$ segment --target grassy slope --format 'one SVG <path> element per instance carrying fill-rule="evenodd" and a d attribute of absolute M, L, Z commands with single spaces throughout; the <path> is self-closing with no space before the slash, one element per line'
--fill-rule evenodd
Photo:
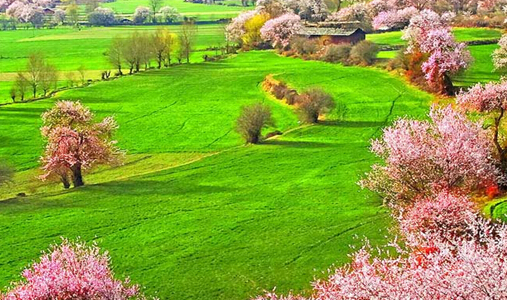
<path fill-rule="evenodd" d="M 104 54 L 110 45 L 112 38 L 116 36 L 126 36 L 135 31 L 155 32 L 157 26 L 141 27 L 128 27 L 101 27 L 85 28 L 79 31 L 69 28 L 54 29 L 6 31 L 0 32 L 0 102 L 9 101 L 9 93 L 15 73 L 24 69 L 26 64 L 27 58 L 31 53 L 39 51 L 45 54 L 51 63 L 55 64 L 61 73 L 61 79 L 66 81 L 65 72 L 76 71 L 82 64 L 87 71 L 87 78 L 100 78 L 100 72 L 111 68 Z M 200 25 L 196 41 L 195 48 L 199 50 L 214 46 L 223 46 L 225 39 L 222 25 Z M 195 52 L 193 61 L 202 61 L 203 52 Z M 174 32 L 178 32 L 180 26 L 165 26 Z"/>
<path fill-rule="evenodd" d="M 406 86 L 403 82 L 381 71 L 280 58 L 270 52 L 251 52 L 220 63 L 194 65 L 147 73 L 66 93 L 61 98 L 81 99 L 101 116 L 114 113 L 121 127 L 118 137 L 121 146 L 136 154 L 132 163 L 122 168 L 102 171 L 86 178 L 95 183 L 78 190 L 64 192 L 50 187 L 40 187 L 34 195 L 0 202 L 0 234 L 4 237 L 0 243 L 0 285 L 7 284 L 23 266 L 38 255 L 39 251 L 61 235 L 99 241 L 100 245 L 110 251 L 118 274 L 130 274 L 151 293 L 158 291 L 161 299 L 244 299 L 276 285 L 282 293 L 293 287 L 298 291 L 309 288 L 309 281 L 332 264 L 347 262 L 348 245 L 361 243 L 352 236 L 368 236 L 376 243 L 382 243 L 388 219 L 377 198 L 359 190 L 356 182 L 375 160 L 368 151 L 369 138 L 379 134 L 380 128 L 398 115 L 423 115 L 430 96 Z M 238 135 L 231 130 L 240 105 L 261 99 L 273 106 L 280 129 L 294 128 L 297 124 L 290 108 L 266 97 L 257 84 L 270 72 L 300 89 L 319 84 L 347 106 L 348 111 L 341 123 L 331 118 L 321 125 L 301 128 L 263 145 L 242 147 Z M 0 108 L 0 127 L 4 133 L 2 154 L 12 159 L 18 167 L 32 167 L 39 153 L 38 116 L 53 100 Z M 178 166 L 182 162 L 195 159 L 211 151 L 216 154 L 189 164 Z M 126 174 L 145 174 L 121 179 L 123 169 Z M 10 195 L 21 190 L 15 188 L 7 191 Z"/>

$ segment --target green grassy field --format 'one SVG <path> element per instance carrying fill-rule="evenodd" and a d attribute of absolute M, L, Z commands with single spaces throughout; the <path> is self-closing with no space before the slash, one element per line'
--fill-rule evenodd
<path fill-rule="evenodd" d="M 241 1 L 237 0 L 227 0 L 223 2 L 223 5 L 209 5 L 186 2 L 182 0 L 164 0 L 161 6 L 170 6 L 176 8 L 183 16 L 192 17 L 198 20 L 215 20 L 225 18 L 232 18 L 236 16 L 244 10 L 253 9 L 253 6 L 245 7 L 241 6 Z M 135 10 L 138 6 L 149 6 L 149 0 L 116 0 L 115 2 L 103 3 L 100 6 L 112 8 L 116 13 L 127 15 L 133 14 Z"/>
<path fill-rule="evenodd" d="M 25 69 L 28 56 L 35 52 L 43 52 L 50 62 L 55 65 L 60 72 L 60 78 L 66 81 L 66 73 L 71 72 L 78 78 L 77 70 L 82 65 L 86 71 L 86 77 L 90 79 L 99 79 L 102 71 L 112 69 L 105 54 L 110 45 L 112 38 L 116 36 L 127 36 L 135 31 L 154 32 L 159 26 L 129 26 L 127 27 L 101 27 L 85 28 L 78 30 L 70 28 L 31 30 L 0 31 L 0 103 L 9 101 L 9 91 L 17 72 Z M 195 49 L 200 51 L 193 53 L 192 62 L 202 61 L 202 56 L 210 52 L 202 50 L 210 47 L 225 46 L 224 25 L 200 25 L 198 29 L 198 36 L 196 40 Z M 175 32 L 179 32 L 179 26 L 164 26 Z"/>
<path fill-rule="evenodd" d="M 368 236 L 374 244 L 383 243 L 389 220 L 379 198 L 359 188 L 356 182 L 376 159 L 368 151 L 370 138 L 380 135 L 381 128 L 400 115 L 422 116 L 427 110 L 430 96 L 406 85 L 403 81 L 377 69 L 350 67 L 280 57 L 271 52 L 251 52 L 217 63 L 202 63 L 149 72 L 62 93 L 59 99 L 80 99 L 100 116 L 115 115 L 120 125 L 118 134 L 119 146 L 129 152 L 127 165 L 117 168 L 102 168 L 84 178 L 89 185 L 76 190 L 63 191 L 56 185 L 39 183 L 36 178 L 37 159 L 43 149 L 39 131 L 41 113 L 52 105 L 55 99 L 0 107 L 0 154 L 18 168 L 15 185 L 1 189 L 0 214 L 0 287 L 16 279 L 21 269 L 60 236 L 97 241 L 100 246 L 110 251 L 117 274 L 128 275 L 162 299 L 246 299 L 276 285 L 279 292 L 308 290 L 314 276 L 321 277 L 330 264 L 348 262 L 349 244 L 358 245 L 362 242 L 353 236 Z M 312 86 L 321 86 L 346 108 L 346 114 L 332 114 L 320 125 L 300 127 L 292 109 L 265 94 L 258 85 L 269 73 L 300 90 Z M 281 137 L 257 146 L 244 146 L 233 128 L 240 106 L 260 100 L 272 107 L 277 123 L 276 129 L 288 132 Z M 28 197 L 12 197 L 19 192 L 26 192 Z"/>
<path fill-rule="evenodd" d="M 501 38 L 502 32 L 496 29 L 482 28 L 454 28 L 453 33 L 455 34 L 456 40 L 461 42 L 470 41 L 492 40 Z M 403 33 L 400 31 L 392 31 L 394 32 L 389 32 L 377 34 L 371 34 L 367 35 L 367 40 L 371 41 L 380 45 L 388 45 L 392 46 L 405 45 L 406 43 L 402 38 Z"/>

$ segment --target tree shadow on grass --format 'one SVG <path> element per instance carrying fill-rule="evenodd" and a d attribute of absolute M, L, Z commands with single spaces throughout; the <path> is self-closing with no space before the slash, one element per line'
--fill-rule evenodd
<path fill-rule="evenodd" d="M 385 125 L 384 122 L 376 121 L 348 121 L 328 120 L 324 120 L 326 121 L 321 121 L 317 124 L 324 126 L 331 126 L 347 128 L 369 128 L 373 127 L 374 128 L 381 127 Z"/>
<path fill-rule="evenodd" d="M 268 140 L 261 144 L 262 145 L 267 145 L 267 146 L 271 145 L 287 147 L 296 148 L 329 148 L 334 147 L 334 144 L 332 143 L 308 142 L 310 141 L 291 141 L 274 139 L 272 140 Z"/>

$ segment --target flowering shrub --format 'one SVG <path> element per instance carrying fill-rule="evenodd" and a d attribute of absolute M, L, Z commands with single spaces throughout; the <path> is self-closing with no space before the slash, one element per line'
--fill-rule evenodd
<path fill-rule="evenodd" d="M 89 246 L 83 243 L 72 243 L 64 239 L 61 244 L 52 246 L 49 253 L 43 255 L 40 260 L 22 272 L 23 280 L 14 283 L 6 293 L 0 296 L 0 300 L 43 300 L 47 299 L 70 300 L 80 299 L 85 300 L 121 300 L 146 299 L 137 285 L 132 285 L 127 277 L 126 281 L 116 280 L 110 266 L 110 260 L 107 252 L 101 253 L 97 245 Z"/>

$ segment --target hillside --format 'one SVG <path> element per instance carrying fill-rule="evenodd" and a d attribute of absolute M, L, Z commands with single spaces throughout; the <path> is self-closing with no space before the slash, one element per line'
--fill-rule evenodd
<path fill-rule="evenodd" d="M 96 241 L 111 254 L 118 275 L 128 274 L 151 294 L 156 293 L 162 299 L 244 299 L 277 285 L 277 291 L 286 292 L 289 288 L 310 289 L 309 282 L 332 264 L 346 262 L 349 245 L 362 243 L 353 236 L 368 236 L 373 243 L 383 243 L 389 220 L 379 198 L 359 188 L 357 181 L 375 160 L 368 150 L 370 139 L 379 135 L 384 124 L 402 115 L 422 116 L 427 110 L 430 96 L 379 70 L 327 64 L 280 57 L 271 52 L 248 52 L 218 63 L 203 63 L 144 73 L 59 94 L 56 98 L 80 100 L 100 116 L 114 114 L 120 126 L 117 137 L 120 147 L 129 151 L 129 163 L 116 169 L 100 169 L 86 177 L 88 185 L 77 190 L 63 191 L 56 185 L 40 184 L 35 177 L 38 157 L 43 149 L 39 129 L 41 112 L 50 107 L 55 99 L 0 107 L 1 138 L 5 145 L 0 154 L 18 167 L 17 184 L 1 190 L 0 231 L 4 238 L 0 243 L 0 285 L 4 286 L 18 274 L 20 269 L 38 256 L 39 251 L 62 236 Z M 300 127 L 292 109 L 265 94 L 258 85 L 270 73 L 300 90 L 313 85 L 321 86 L 346 108 L 346 114 L 332 115 L 320 125 Z M 240 106 L 260 100 L 273 107 L 278 129 L 291 132 L 258 146 L 244 146 L 233 128 Z M 28 197 L 12 197 L 20 192 L 27 193 Z"/>

